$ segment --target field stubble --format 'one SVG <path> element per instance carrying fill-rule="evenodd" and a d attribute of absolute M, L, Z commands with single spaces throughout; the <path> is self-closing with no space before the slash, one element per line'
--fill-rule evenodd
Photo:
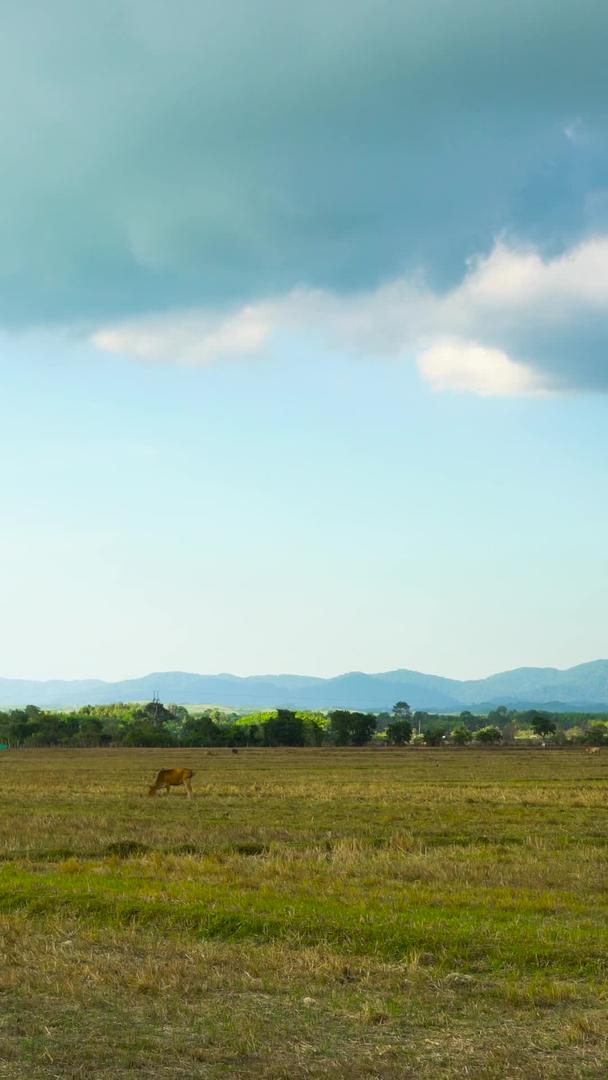
<path fill-rule="evenodd" d="M 322 750 L 183 751 L 129 750 L 11 751 L 0 759 L 0 936 L 2 943 L 0 1038 L 0 1077 L 196 1077 L 509 1078 L 554 1080 L 608 1076 L 608 922 L 608 755 L 587 756 L 579 751 Z M 157 768 L 181 764 L 195 769 L 193 801 L 180 792 L 151 800 L 144 794 Z"/>

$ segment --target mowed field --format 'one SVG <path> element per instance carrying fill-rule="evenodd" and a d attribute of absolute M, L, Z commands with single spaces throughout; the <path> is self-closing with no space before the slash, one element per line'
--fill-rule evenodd
<path fill-rule="evenodd" d="M 571 1078 L 608 1076 L 608 752 L 590 756 L 581 751 L 284 749 L 239 751 L 84 750 L 10 751 L 0 755 L 0 1076 L 12 1078 L 240 1077 L 449 1078 Z M 185 765 L 195 769 L 193 800 L 182 789 L 154 799 L 145 793 L 158 768 Z"/>

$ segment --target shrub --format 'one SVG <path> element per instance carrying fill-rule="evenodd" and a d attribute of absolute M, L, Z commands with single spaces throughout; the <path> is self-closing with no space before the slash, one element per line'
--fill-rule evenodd
<path fill-rule="evenodd" d="M 478 742 L 484 744 L 496 744 L 500 742 L 502 738 L 501 730 L 496 726 L 492 725 L 487 726 L 479 729 L 474 735 L 474 739 Z"/>
<path fill-rule="evenodd" d="M 451 740 L 455 745 L 462 746 L 469 744 L 473 737 L 471 732 L 463 723 L 452 730 L 451 735 Z"/>

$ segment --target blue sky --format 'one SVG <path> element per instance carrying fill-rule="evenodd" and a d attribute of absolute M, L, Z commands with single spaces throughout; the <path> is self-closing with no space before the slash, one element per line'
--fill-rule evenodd
<path fill-rule="evenodd" d="M 35 3 L 9 5 L 0 56 L 0 84 L 16 108 L 0 119 L 7 162 L 0 180 L 0 472 L 2 493 L 0 675 L 30 677 L 124 677 L 152 670 L 331 673 L 408 667 L 466 678 L 522 664 L 570 664 L 606 655 L 604 616 L 607 576 L 608 139 L 603 47 L 608 21 L 605 5 L 585 2 L 564 12 L 544 0 L 529 4 L 353 2 L 295 8 L 264 0 L 258 6 L 184 1 L 177 21 L 165 0 L 114 0 L 86 6 L 59 0 L 52 12 Z"/>

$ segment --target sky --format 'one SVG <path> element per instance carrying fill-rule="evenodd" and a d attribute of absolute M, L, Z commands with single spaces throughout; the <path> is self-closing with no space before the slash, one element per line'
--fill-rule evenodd
<path fill-rule="evenodd" d="M 595 0 L 560 6 L 548 0 L 333 0 L 332 4 L 193 0 L 55 0 L 11 0 L 3 6 L 0 65 L 2 167 L 0 181 L 0 677 L 118 679 L 156 671 L 330 674 L 410 668 L 456 677 L 475 677 L 521 665 L 569 665 L 607 656 L 608 516 L 608 87 L 604 70 L 608 6 Z"/>

